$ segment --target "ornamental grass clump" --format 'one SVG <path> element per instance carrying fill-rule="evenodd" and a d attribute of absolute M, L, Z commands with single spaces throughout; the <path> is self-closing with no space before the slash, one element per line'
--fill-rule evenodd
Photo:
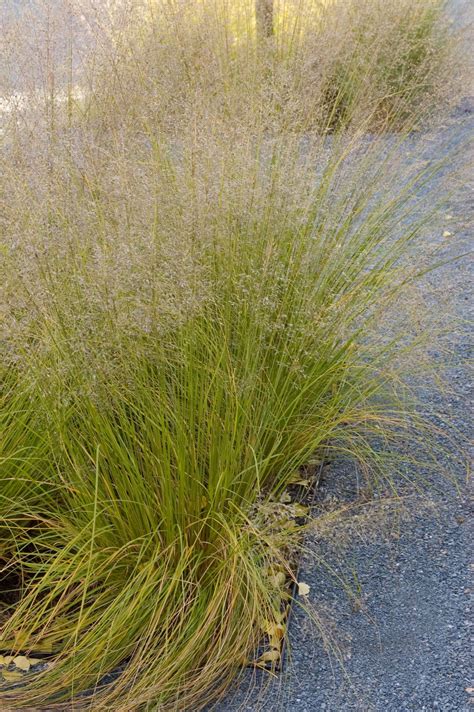
<path fill-rule="evenodd" d="M 2 88 L 17 111 L 27 106 L 36 126 L 39 117 L 30 111 L 38 100 L 47 110 L 41 112 L 51 126 L 62 121 L 70 126 L 86 121 L 96 123 L 96 132 L 134 123 L 136 130 L 144 126 L 180 139 L 184 124 L 227 120 L 235 126 L 262 124 L 269 131 L 332 131 L 354 124 L 378 131 L 397 130 L 426 116 L 454 96 L 463 64 L 456 49 L 456 37 L 445 13 L 443 0 L 288 0 L 200 0 L 196 2 L 159 0 L 121 0 L 113 3 L 82 0 L 76 3 L 37 0 L 23 3 L 15 11 L 5 12 Z"/>
<path fill-rule="evenodd" d="M 452 33 L 443 12 L 443 3 L 439 0 L 426 2 L 366 0 L 362 2 L 299 0 L 227 2 L 216 0 L 194 3 L 171 4 L 160 2 L 144 2 L 133 16 L 134 33 L 121 34 L 112 54 L 101 64 L 100 97 L 105 94 L 117 117 L 132 111 L 137 121 L 159 122 L 160 130 L 180 134 L 183 121 L 192 121 L 198 116 L 205 121 L 216 116 L 229 118 L 234 125 L 261 123 L 270 131 L 330 131 L 365 122 L 368 129 L 382 131 L 400 128 L 453 96 L 453 68 L 456 63 Z M 259 26 L 258 6 L 274 8 L 271 16 L 266 12 L 266 25 Z M 84 110 L 95 113 L 97 94 L 85 102 Z M 125 58 L 130 59 L 126 71 L 117 73 L 113 68 Z M 141 89 L 145 83 L 152 102 L 146 99 Z"/>
<path fill-rule="evenodd" d="M 83 4 L 77 17 L 68 4 L 57 16 L 49 5 L 35 19 L 41 51 L 28 82 L 12 94 L 2 124 L 3 202 L 0 279 L 1 343 L 0 558 L 9 596 L 0 595 L 0 653 L 25 658 L 46 655 L 46 663 L 19 681 L 5 675 L 0 697 L 4 709 L 201 709 L 221 693 L 244 665 L 278 661 L 296 549 L 301 545 L 301 512 L 287 491 L 307 463 L 324 452 L 353 457 L 372 481 L 387 482 L 415 456 L 395 449 L 407 432 L 414 447 L 421 447 L 426 432 L 406 407 L 405 371 L 416 372 L 419 333 L 393 323 L 389 336 L 378 328 L 391 309 L 400 315 L 417 276 L 429 267 L 429 256 L 418 248 L 420 225 L 410 217 L 418 190 L 428 191 L 435 166 L 400 167 L 396 150 L 405 138 L 366 140 L 365 129 L 380 117 L 380 104 L 360 105 L 360 119 L 330 121 L 325 104 L 310 113 L 293 72 L 305 43 L 289 44 L 283 3 L 275 16 L 274 47 L 262 47 L 247 3 L 197 3 L 190 6 L 150 3 Z M 277 50 L 289 67 L 290 89 L 283 103 L 271 63 Z M 311 32 L 326 26 L 329 3 L 310 16 Z M 206 22 L 209 44 L 199 42 Z M 287 15 L 299 26 L 305 15 Z M 327 87 L 330 74 L 323 75 L 319 88 Z"/>

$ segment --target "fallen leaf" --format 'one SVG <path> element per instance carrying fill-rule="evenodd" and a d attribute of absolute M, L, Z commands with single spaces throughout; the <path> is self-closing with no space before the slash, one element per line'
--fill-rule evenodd
<path fill-rule="evenodd" d="M 45 663 L 45 661 L 41 659 L 35 658 L 28 658 L 31 668 L 32 667 L 41 663 Z"/>
<path fill-rule="evenodd" d="M 306 596 L 309 594 L 310 590 L 310 586 L 306 583 L 302 582 L 298 582 L 298 594 L 301 596 Z"/>
<path fill-rule="evenodd" d="M 281 623 L 276 623 L 265 621 L 264 631 L 269 637 L 278 639 L 279 640 L 284 637 L 285 630 L 285 626 Z"/>
<path fill-rule="evenodd" d="M 2 674 L 4 680 L 8 682 L 17 682 L 23 679 L 23 676 L 22 672 L 16 671 L 12 671 L 2 670 L 1 674 Z"/>
<path fill-rule="evenodd" d="M 280 652 L 277 650 L 269 650 L 271 651 L 267 651 L 260 656 L 257 661 L 259 663 L 274 662 L 278 662 L 280 658 Z"/>
<path fill-rule="evenodd" d="M 443 233 L 443 237 L 446 238 L 450 237 L 454 234 L 446 229 Z"/>
<path fill-rule="evenodd" d="M 309 507 L 297 503 L 294 508 L 294 512 L 296 516 L 301 517 L 308 515 L 309 511 Z"/>
<path fill-rule="evenodd" d="M 281 650 L 282 641 L 284 637 L 286 628 L 282 625 L 277 625 L 274 629 L 272 634 L 269 636 L 269 640 L 271 647 L 277 650 Z"/>
<path fill-rule="evenodd" d="M 26 656 L 17 656 L 12 661 L 16 668 L 17 668 L 25 672 L 28 672 L 30 668 L 31 664 L 29 660 Z"/>
<path fill-rule="evenodd" d="M 305 487 L 310 485 L 310 481 L 306 478 L 304 478 L 301 471 L 297 470 L 288 478 L 287 483 L 289 484 L 293 484 Z"/>
<path fill-rule="evenodd" d="M 0 667 L 2 666 L 6 666 L 10 665 L 13 659 L 13 657 L 11 656 L 6 656 L 0 655 Z"/>

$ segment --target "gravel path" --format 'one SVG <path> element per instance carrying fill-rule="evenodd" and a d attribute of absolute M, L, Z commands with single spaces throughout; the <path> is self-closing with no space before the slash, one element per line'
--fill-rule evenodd
<path fill-rule="evenodd" d="M 228 697 L 213 708 L 216 712 L 268 710 L 278 712 L 370 712 L 468 712 L 474 710 L 473 642 L 474 620 L 472 613 L 474 586 L 471 550 L 474 537 L 471 490 L 466 477 L 466 462 L 451 463 L 452 484 L 442 476 L 428 475 L 432 486 L 431 509 L 416 501 L 414 515 L 382 535 L 353 536 L 343 551 L 309 537 L 308 549 L 299 578 L 311 585 L 311 599 L 321 623 L 321 634 L 303 611 L 295 607 L 290 626 L 291 656 L 284 673 L 277 678 L 247 671 Z M 451 354 L 447 373 L 452 391 L 444 396 L 429 388 L 421 394 L 422 399 L 468 438 L 473 433 L 472 408 L 473 391 L 467 365 L 472 346 L 468 327 L 460 326 L 448 338 Z M 464 177 L 460 179 L 448 206 L 426 236 L 431 242 L 445 239 L 444 257 L 453 257 L 471 250 L 474 227 L 474 187 Z M 457 318 L 469 320 L 474 270 L 473 259 L 465 257 L 442 268 L 425 280 L 437 308 L 444 309 L 447 301 Z M 440 141 L 452 147 L 466 144 L 474 132 L 474 97 L 465 96 L 442 129 L 425 144 L 424 160 L 437 160 Z M 335 463 L 327 471 L 318 498 L 355 501 L 354 474 L 344 463 Z M 323 558 L 359 593 L 355 606 L 332 574 L 316 560 Z M 442 237 L 446 230 L 453 234 L 449 239 Z M 463 4 L 453 0 L 452 7 Z"/>

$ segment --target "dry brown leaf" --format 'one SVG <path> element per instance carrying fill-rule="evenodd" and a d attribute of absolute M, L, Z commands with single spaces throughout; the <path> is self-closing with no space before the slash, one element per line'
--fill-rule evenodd
<path fill-rule="evenodd" d="M 270 650 L 265 652 L 259 657 L 257 662 L 260 663 L 274 662 L 278 662 L 280 658 L 280 652 L 277 650 Z"/>
<path fill-rule="evenodd" d="M 12 661 L 15 666 L 16 667 L 21 670 L 25 672 L 28 672 L 31 666 L 30 660 L 25 656 L 16 656 Z"/>
<path fill-rule="evenodd" d="M 18 671 L 13 671 L 3 670 L 2 669 L 1 674 L 4 680 L 8 682 L 17 682 L 23 679 L 23 675 L 22 672 Z"/>
<path fill-rule="evenodd" d="M 41 663 L 44 663 L 45 661 L 41 659 L 37 658 L 28 658 L 28 660 L 30 664 L 30 666 L 34 666 Z"/>
<path fill-rule="evenodd" d="M 306 596 L 308 595 L 310 591 L 310 587 L 307 583 L 303 582 L 298 582 L 298 594 L 301 596 Z"/>
<path fill-rule="evenodd" d="M 264 631 L 269 637 L 273 637 L 277 639 L 281 639 L 284 635 L 285 631 L 285 626 L 281 623 L 277 623 L 269 621 L 264 621 L 264 628 L 263 626 Z"/>
<path fill-rule="evenodd" d="M 282 641 L 284 637 L 286 628 L 283 624 L 276 624 L 269 635 L 269 640 L 271 647 L 279 651 L 281 648 Z"/>
<path fill-rule="evenodd" d="M 287 479 L 288 484 L 293 484 L 305 487 L 309 486 L 310 482 L 310 480 L 304 477 L 303 476 L 301 471 L 296 470 L 289 478 L 288 481 Z"/>
<path fill-rule="evenodd" d="M 295 504 L 294 508 L 294 512 L 296 516 L 301 517 L 307 516 L 309 512 L 309 507 L 302 505 L 298 503 L 299 504 Z"/>

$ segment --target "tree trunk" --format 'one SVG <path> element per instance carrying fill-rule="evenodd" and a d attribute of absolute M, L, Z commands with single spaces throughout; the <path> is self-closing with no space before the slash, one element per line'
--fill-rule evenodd
<path fill-rule="evenodd" d="M 274 26 L 273 22 L 274 18 L 274 0 L 256 0 L 256 10 L 257 32 L 259 37 L 270 38 L 273 34 L 274 30 Z"/>

